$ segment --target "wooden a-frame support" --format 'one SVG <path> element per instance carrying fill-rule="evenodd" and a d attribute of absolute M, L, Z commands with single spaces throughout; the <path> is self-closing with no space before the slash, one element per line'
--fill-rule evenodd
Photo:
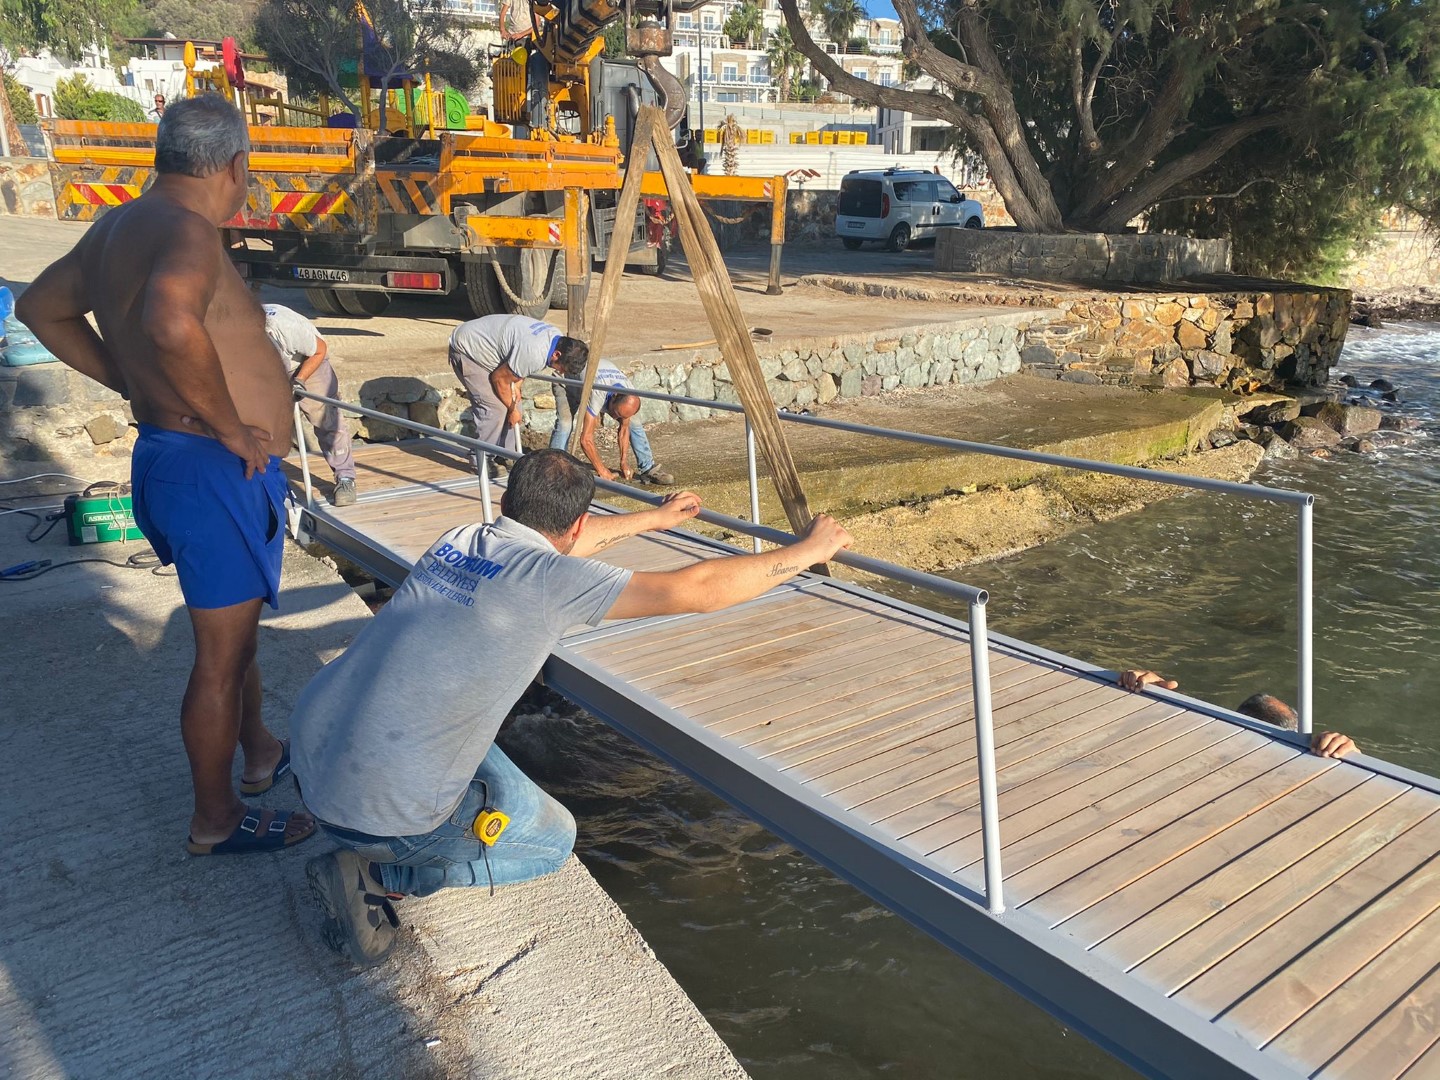
<path fill-rule="evenodd" d="M 615 218 L 616 225 L 603 274 L 580 399 L 580 412 L 571 434 L 569 451 L 578 452 L 582 416 L 591 392 L 629 248 L 629 226 L 636 218 L 644 165 L 652 148 L 657 156 L 668 192 L 684 251 L 714 335 L 759 447 L 767 463 L 792 531 L 799 535 L 809 525 L 812 515 L 750 335 L 722 257 L 668 133 L 661 110 L 653 106 L 640 107 Z"/>

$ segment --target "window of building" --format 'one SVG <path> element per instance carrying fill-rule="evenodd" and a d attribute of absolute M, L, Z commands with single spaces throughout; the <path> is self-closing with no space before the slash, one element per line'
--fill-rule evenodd
<path fill-rule="evenodd" d="M 853 73 L 856 77 L 862 80 L 869 81 L 869 72 L 865 69 L 856 69 Z"/>
<path fill-rule="evenodd" d="M 894 85 L 894 77 L 892 73 L 887 71 L 881 73 L 878 81 L 881 86 L 889 86 Z"/>
<path fill-rule="evenodd" d="M 736 82 L 738 74 L 736 65 L 727 64 L 722 66 L 722 81 L 729 82 Z"/>
<path fill-rule="evenodd" d="M 687 14 L 682 14 L 678 16 L 677 25 L 679 29 L 693 29 L 693 19 L 691 15 Z"/>

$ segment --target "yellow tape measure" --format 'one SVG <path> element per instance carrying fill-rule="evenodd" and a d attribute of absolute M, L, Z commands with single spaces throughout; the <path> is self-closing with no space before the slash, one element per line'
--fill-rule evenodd
<path fill-rule="evenodd" d="M 472 829 L 477 838 L 487 846 L 493 846 L 497 841 L 510 822 L 509 816 L 498 810 L 490 808 L 485 808 L 474 819 Z"/>

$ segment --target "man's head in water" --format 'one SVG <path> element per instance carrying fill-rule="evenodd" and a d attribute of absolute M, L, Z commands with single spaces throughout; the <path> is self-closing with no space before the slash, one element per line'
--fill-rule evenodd
<path fill-rule="evenodd" d="M 1298 730 L 1298 716 L 1290 706 L 1272 695 L 1264 693 L 1256 693 L 1237 706 L 1236 711 L 1251 718 L 1292 731 Z"/>

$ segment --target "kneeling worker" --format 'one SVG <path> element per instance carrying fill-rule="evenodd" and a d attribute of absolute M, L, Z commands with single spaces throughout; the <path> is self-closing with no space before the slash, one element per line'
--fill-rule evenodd
<path fill-rule="evenodd" d="M 338 379 L 329 358 L 328 345 L 313 322 L 288 307 L 274 304 L 264 304 L 266 334 L 279 353 L 294 386 L 334 399 L 338 397 Z M 335 485 L 330 501 L 336 506 L 347 506 L 356 502 L 357 493 L 350 433 L 337 408 L 303 397 L 300 401 L 301 411 L 310 421 L 324 457 L 335 474 Z"/>
<path fill-rule="evenodd" d="M 595 483 L 592 473 L 568 454 L 548 448 L 522 457 L 512 468 L 497 522 L 462 526 L 443 533 L 417 562 L 406 581 L 343 655 L 322 669 L 302 691 L 291 719 L 292 761 L 306 804 L 341 848 L 306 864 L 312 890 L 328 915 L 326 942 L 362 966 L 380 961 L 391 948 L 398 923 L 394 901 L 448 887 L 515 883 L 553 872 L 567 860 L 576 835 L 572 815 L 537 787 L 492 743 L 502 722 L 567 630 L 600 621 L 717 610 L 758 596 L 850 544 L 850 535 L 831 518 L 820 514 L 799 541 L 784 550 L 704 560 L 671 572 L 634 572 L 585 558 L 628 536 L 677 526 L 699 513 L 699 497 L 687 492 L 672 495 L 657 509 L 612 517 L 588 514 Z"/>
<path fill-rule="evenodd" d="M 642 422 L 637 417 L 641 404 L 639 396 L 623 392 L 631 388 L 624 374 L 612 362 L 601 360 L 597 367 L 594 384 L 581 425 L 581 449 L 599 476 L 606 480 L 614 480 L 614 473 L 606 467 L 600 457 L 594 441 L 595 433 L 607 414 L 617 422 L 620 474 L 626 481 L 637 476 L 630 466 L 628 452 L 633 448 L 640 483 L 667 486 L 675 483 L 675 476 L 657 466 Z M 550 441 L 550 448 L 565 450 L 571 433 L 571 416 L 579 410 L 580 387 L 564 386 L 570 410 L 557 410 L 557 422 Z M 566 369 L 560 361 L 552 361 L 551 366 L 567 377 L 579 378 L 583 375 L 584 365 L 576 372 Z"/>

